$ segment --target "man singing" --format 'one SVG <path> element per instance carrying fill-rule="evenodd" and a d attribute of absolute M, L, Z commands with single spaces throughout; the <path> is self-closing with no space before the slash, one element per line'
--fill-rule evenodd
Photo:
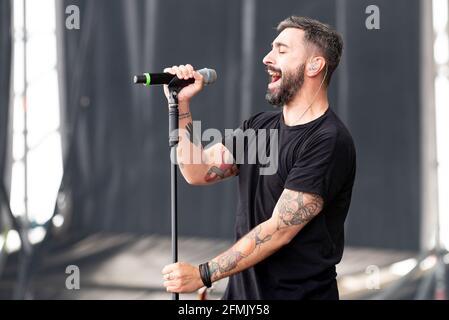
<path fill-rule="evenodd" d="M 329 106 L 327 91 L 333 73 L 339 64 L 343 45 L 341 36 L 326 25 L 310 18 L 293 16 L 281 22 L 277 29 L 279 34 L 272 44 L 272 49 L 263 59 L 270 81 L 267 89 L 266 100 L 280 109 L 258 113 L 244 121 L 240 129 L 229 135 L 222 142 L 204 150 L 193 132 L 190 101 L 203 87 L 202 76 L 190 65 L 175 66 L 164 70 L 182 79 L 195 78 L 195 83 L 183 88 L 178 97 L 180 114 L 179 127 L 183 129 L 177 151 L 181 171 L 187 182 L 193 185 L 208 185 L 236 175 L 239 180 L 239 198 L 236 217 L 236 243 L 225 252 L 199 266 L 181 262 L 165 266 L 162 271 L 167 292 L 192 292 L 223 278 L 230 277 L 223 299 L 339 299 L 335 265 L 341 261 L 344 245 L 344 223 L 350 204 L 355 175 L 356 157 L 354 146 L 350 133 Z M 273 175 L 261 175 L 261 163 L 247 163 L 236 151 L 236 139 L 248 129 L 265 130 L 275 129 L 278 133 L 278 169 Z M 190 158 L 192 150 L 201 156 L 203 163 L 193 163 Z"/>

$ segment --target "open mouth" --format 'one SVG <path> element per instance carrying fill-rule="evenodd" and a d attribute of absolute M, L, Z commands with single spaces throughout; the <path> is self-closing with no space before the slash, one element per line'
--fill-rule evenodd
<path fill-rule="evenodd" d="M 279 72 L 271 70 L 267 70 L 268 73 L 270 77 L 271 83 L 269 84 L 273 84 L 279 81 L 281 78 L 282 77 L 281 72 Z"/>

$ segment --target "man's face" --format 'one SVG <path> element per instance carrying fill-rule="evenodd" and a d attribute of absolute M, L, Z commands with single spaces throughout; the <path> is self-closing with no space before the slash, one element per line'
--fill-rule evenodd
<path fill-rule="evenodd" d="M 263 62 L 266 66 L 270 82 L 267 89 L 266 98 L 268 102 L 276 106 L 282 106 L 291 101 L 302 86 L 304 82 L 304 78 L 306 54 L 306 49 L 303 41 L 304 31 L 294 28 L 287 28 L 281 32 L 273 42 L 271 51 L 264 57 Z"/>

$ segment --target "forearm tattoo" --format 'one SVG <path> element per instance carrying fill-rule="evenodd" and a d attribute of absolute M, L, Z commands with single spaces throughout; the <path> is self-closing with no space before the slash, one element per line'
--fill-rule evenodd
<path fill-rule="evenodd" d="M 278 230 L 284 228 L 291 226 L 294 226 L 307 223 L 315 217 L 321 210 L 323 206 L 323 201 L 321 197 L 313 194 L 308 194 L 308 199 L 304 202 L 304 193 L 287 190 L 285 190 L 282 195 L 277 204 L 278 218 Z"/>
<path fill-rule="evenodd" d="M 238 251 L 236 251 L 231 248 L 231 249 L 225 252 L 225 253 L 218 257 L 217 261 L 210 261 L 209 264 L 210 271 L 211 277 L 212 277 L 218 273 L 218 272 L 222 274 L 228 272 L 232 270 L 237 266 L 238 262 L 245 258 L 245 255 Z"/>
<path fill-rule="evenodd" d="M 258 225 L 249 233 L 244 237 L 232 248 L 227 251 L 221 255 L 216 259 L 209 262 L 210 271 L 212 279 L 216 281 L 217 277 L 221 277 L 226 276 L 226 273 L 233 271 L 237 267 L 239 262 L 253 253 L 258 248 L 264 243 L 270 241 L 272 237 L 271 233 L 263 235 L 262 225 Z M 235 248 L 239 248 L 238 250 Z"/>
<path fill-rule="evenodd" d="M 305 224 L 311 220 L 322 210 L 323 204 L 322 198 L 318 195 L 310 194 L 288 190 L 285 189 L 279 200 L 275 209 L 275 224 L 271 226 L 263 223 L 257 226 L 244 237 L 240 240 L 230 249 L 221 255 L 209 262 L 211 276 L 213 281 L 227 276 L 234 273 L 240 261 L 247 258 L 264 244 L 273 241 L 273 236 L 282 229 Z"/>
<path fill-rule="evenodd" d="M 251 239 L 255 240 L 255 246 L 256 248 L 268 241 L 271 240 L 272 236 L 273 235 L 267 234 L 265 236 L 261 236 L 262 226 L 260 225 L 258 225 L 248 234 L 245 236 L 249 239 Z"/>

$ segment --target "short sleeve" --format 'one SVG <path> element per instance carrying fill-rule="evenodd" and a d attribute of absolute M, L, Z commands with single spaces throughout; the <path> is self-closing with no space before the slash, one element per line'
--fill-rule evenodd
<path fill-rule="evenodd" d="M 239 136 L 243 134 L 246 129 L 248 129 L 248 120 L 245 120 L 238 128 L 230 132 L 227 130 L 222 140 L 222 144 L 231 152 L 232 156 L 234 159 L 238 167 L 241 162 L 241 159 L 236 159 L 237 141 L 239 140 Z"/>
<path fill-rule="evenodd" d="M 229 150 L 236 161 L 237 166 L 243 162 L 244 153 L 236 156 L 237 144 L 240 140 L 244 142 L 244 150 L 247 150 L 247 146 L 249 142 L 245 134 L 246 130 L 250 129 L 254 129 L 255 122 L 263 116 L 266 112 L 259 112 L 248 119 L 243 121 L 237 129 L 233 130 L 226 130 L 224 136 L 222 140 L 222 144 Z"/>
<path fill-rule="evenodd" d="M 312 140 L 307 145 L 298 157 L 293 167 L 288 174 L 284 187 L 285 188 L 296 191 L 316 194 L 322 197 L 326 203 L 330 198 L 328 185 L 330 176 L 332 175 L 331 171 L 335 170 L 336 166 L 335 159 L 336 161 L 335 152 L 337 139 L 336 134 L 328 132 L 320 135 Z"/>
<path fill-rule="evenodd" d="M 229 131 L 229 130 L 225 131 L 225 134 L 222 140 L 222 144 L 230 151 L 234 159 L 236 159 L 236 146 L 238 139 L 240 135 L 243 135 L 244 131 L 248 129 L 248 124 L 249 120 L 245 120 L 237 129 Z M 237 161 L 235 162 L 239 163 L 241 162 Z"/>

